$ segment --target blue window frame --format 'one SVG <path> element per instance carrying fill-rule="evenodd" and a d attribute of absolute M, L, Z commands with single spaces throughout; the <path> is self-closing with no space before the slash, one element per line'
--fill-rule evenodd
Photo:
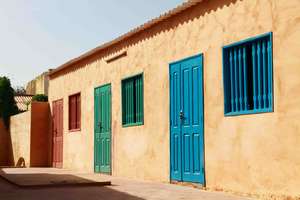
<path fill-rule="evenodd" d="M 268 112 L 273 112 L 273 67 L 272 44 L 272 33 L 268 33 L 260 36 L 229 45 L 223 47 L 223 69 L 224 91 L 224 101 L 225 107 L 224 112 L 226 116 L 257 113 Z"/>

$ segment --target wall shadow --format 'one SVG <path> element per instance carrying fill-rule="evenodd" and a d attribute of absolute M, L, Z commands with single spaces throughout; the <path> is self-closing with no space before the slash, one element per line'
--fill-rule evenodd
<path fill-rule="evenodd" d="M 9 131 L 5 126 L 3 121 L 1 117 L 0 119 L 0 166 L 10 166 L 14 165 L 13 154 L 12 149 L 12 145 L 11 136 Z"/>
<path fill-rule="evenodd" d="M 16 167 L 23 167 L 21 168 L 26 167 L 25 159 L 22 157 L 20 157 L 17 162 L 16 165 Z"/>
<path fill-rule="evenodd" d="M 13 146 L 10 132 L 8 132 L 8 144 L 7 151 L 8 157 L 7 166 L 15 166 L 15 161 L 13 153 Z"/>

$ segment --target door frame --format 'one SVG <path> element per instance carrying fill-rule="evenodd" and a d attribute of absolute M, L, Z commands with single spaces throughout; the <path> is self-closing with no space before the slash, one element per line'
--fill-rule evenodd
<path fill-rule="evenodd" d="M 62 155 L 61 166 L 57 167 L 59 166 L 54 166 L 54 162 L 52 161 L 54 161 L 53 156 L 54 158 L 54 128 L 53 113 L 52 116 L 52 134 L 51 141 L 52 139 L 51 145 L 52 143 L 51 159 L 52 163 L 51 161 L 51 166 L 55 168 L 63 168 L 63 155 L 64 139 L 64 119 L 63 121 L 64 117 L 64 103 L 63 98 L 62 98 L 52 101 L 52 114 L 54 110 L 53 107 L 54 103 L 61 101 L 62 103 L 62 132 Z"/>
<path fill-rule="evenodd" d="M 177 182 L 174 180 L 172 180 L 171 173 L 171 136 L 172 138 L 171 131 L 171 118 L 170 120 L 171 112 L 171 73 L 170 75 L 171 69 L 171 65 L 180 63 L 182 62 L 193 58 L 202 57 L 202 92 L 203 102 L 201 106 L 202 106 L 203 116 L 203 142 L 202 140 L 203 146 L 203 170 L 204 168 L 203 175 L 204 177 L 203 186 L 206 187 L 206 179 L 205 154 L 205 111 L 204 104 L 205 100 L 204 91 L 204 54 L 202 53 L 201 53 L 191 56 L 172 62 L 169 63 L 169 177 L 170 183 L 173 182 Z M 189 182 L 187 183 L 199 184 L 201 183 L 198 183 Z"/>
<path fill-rule="evenodd" d="M 95 106 L 96 98 L 95 94 L 96 90 L 103 87 L 110 86 L 111 95 L 110 99 L 111 97 L 110 105 L 111 109 L 110 116 L 110 120 L 111 126 L 112 124 L 112 85 L 111 83 L 108 83 L 101 85 L 94 88 L 94 121 L 94 135 L 93 133 L 94 139 L 94 149 L 93 147 L 94 155 L 94 164 L 93 169 L 94 167 L 94 173 L 98 173 L 108 175 L 112 175 L 113 156 L 112 152 L 113 146 L 113 141 L 112 126 L 111 127 L 110 134 L 111 138 L 110 155 L 111 156 L 110 161 L 110 173 L 96 172 L 95 171 L 96 154 L 95 149 L 95 142 L 96 144 L 95 135 L 95 125 L 96 127 L 95 118 L 96 118 L 95 111 Z"/>

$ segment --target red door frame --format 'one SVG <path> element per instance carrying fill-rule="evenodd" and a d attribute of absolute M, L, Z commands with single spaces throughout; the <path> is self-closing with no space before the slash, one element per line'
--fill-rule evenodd
<path fill-rule="evenodd" d="M 52 118 L 53 125 L 52 130 L 53 131 L 52 136 L 53 136 L 52 141 L 52 166 L 56 168 L 62 168 L 63 164 L 63 99 L 58 99 L 60 100 L 53 101 L 52 104 L 52 109 L 53 113 Z"/>

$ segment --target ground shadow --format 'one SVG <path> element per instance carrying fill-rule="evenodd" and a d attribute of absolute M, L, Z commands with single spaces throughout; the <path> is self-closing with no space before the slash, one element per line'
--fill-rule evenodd
<path fill-rule="evenodd" d="M 143 200 L 143 198 L 137 197 L 133 195 L 116 190 L 113 185 L 97 185 L 97 182 L 74 175 L 68 174 L 61 174 L 41 173 L 31 174 L 19 173 L 15 174 L 11 173 L 6 173 L 4 170 L 0 169 L 0 173 L 2 174 L 0 181 L 0 199 L 18 199 L 19 196 L 22 196 L 22 199 L 39 199 L 43 198 L 43 200 L 53 199 L 58 200 L 66 200 L 70 199 L 79 200 L 85 199 L 92 200 Z M 26 184 L 26 181 L 38 181 L 43 182 L 43 180 L 47 180 L 53 183 L 52 185 L 40 185 L 42 186 L 35 185 L 21 186 L 15 183 L 17 179 L 22 180 L 21 184 Z M 1 188 L 3 188 L 3 185 L 10 186 L 4 190 L 7 192 L 1 192 Z M 80 182 L 80 184 L 72 184 L 75 182 Z"/>

